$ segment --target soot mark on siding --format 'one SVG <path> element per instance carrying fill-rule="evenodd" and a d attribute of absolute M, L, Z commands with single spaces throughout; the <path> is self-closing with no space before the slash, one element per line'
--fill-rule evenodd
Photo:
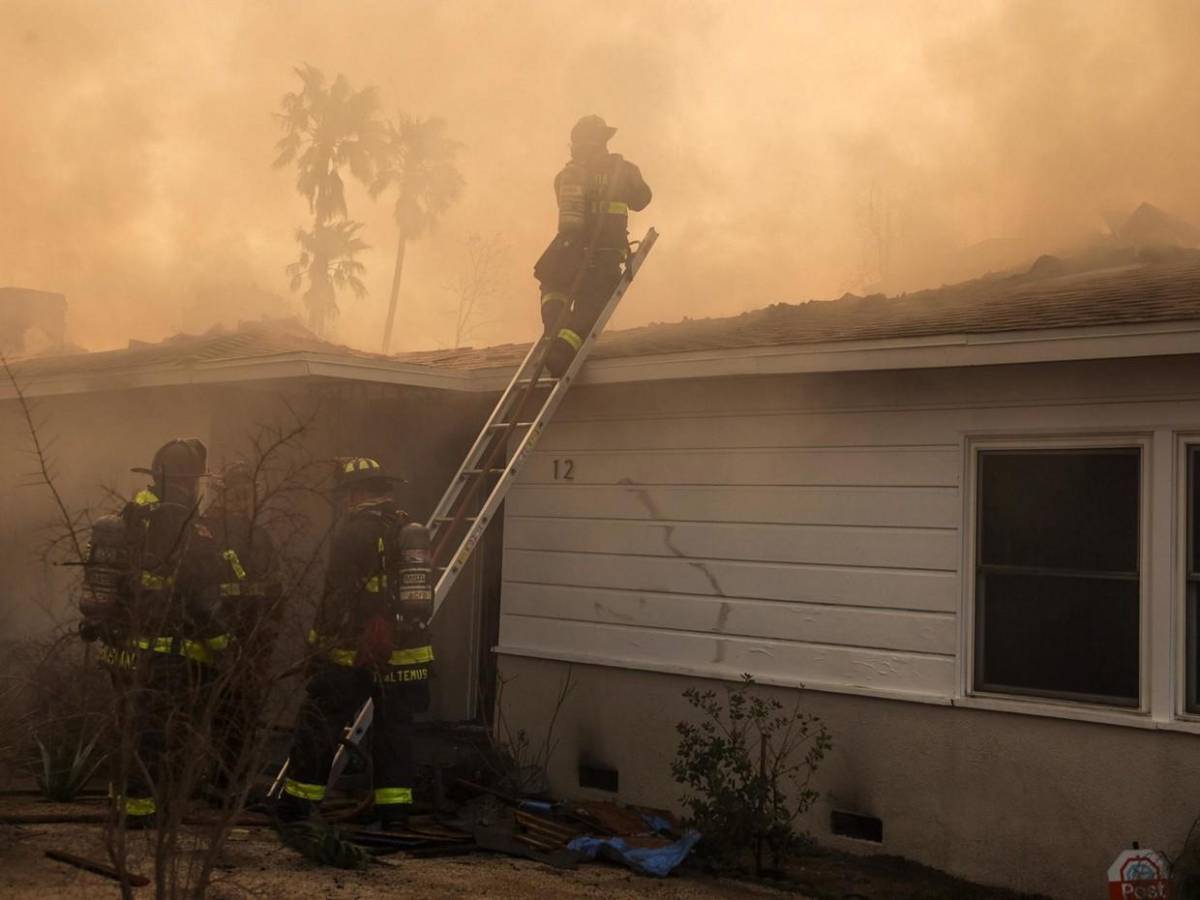
<path fill-rule="evenodd" d="M 632 479 L 627 477 L 619 479 L 618 484 L 629 489 L 644 506 L 653 520 L 661 522 L 664 517 L 647 490 L 636 486 Z M 706 563 L 688 560 L 688 564 L 699 571 L 705 577 L 716 596 L 726 597 L 726 593 L 715 576 Z M 675 526 L 660 523 L 659 527 L 663 529 L 663 539 L 665 548 L 674 556 L 683 559 L 687 559 L 687 554 L 675 544 L 674 536 Z M 719 616 L 718 622 L 723 628 L 723 621 Z M 728 613 L 723 611 L 722 615 L 727 617 Z"/>
<path fill-rule="evenodd" d="M 596 615 L 602 619 L 606 616 L 620 621 L 631 622 L 635 622 L 635 617 L 617 611 L 598 601 L 593 604 Z"/>
<path fill-rule="evenodd" d="M 714 626 L 714 631 L 721 633 L 725 631 L 732 607 L 728 602 L 721 602 L 716 622 Z"/>

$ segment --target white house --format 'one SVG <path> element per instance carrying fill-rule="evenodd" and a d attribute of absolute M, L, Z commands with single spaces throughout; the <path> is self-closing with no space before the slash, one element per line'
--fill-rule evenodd
<path fill-rule="evenodd" d="M 546 433 L 506 504 L 499 652 L 507 715 L 538 735 L 568 668 L 577 688 L 559 714 L 551 781 L 561 794 L 604 789 L 630 801 L 668 805 L 680 794 L 668 775 L 686 686 L 749 673 L 787 698 L 803 685 L 803 704 L 828 722 L 836 744 L 816 783 L 822 798 L 804 824 L 821 840 L 846 847 L 899 854 L 987 883 L 1066 897 L 1098 897 L 1110 859 L 1133 841 L 1175 853 L 1200 810 L 1200 696 L 1195 509 L 1200 493 L 1200 252 L 1134 254 L 1098 270 L 1044 258 L 1030 273 L 908 295 L 774 307 L 735 317 L 610 334 Z"/>
<path fill-rule="evenodd" d="M 605 335 L 507 499 L 502 534 L 490 534 L 483 562 L 438 618 L 439 659 L 463 662 L 443 672 L 444 709 L 467 715 L 489 704 L 480 652 L 495 646 L 508 724 L 541 735 L 567 671 L 577 687 L 558 713 L 551 773 L 554 791 L 673 806 L 679 794 L 669 775 L 686 686 L 739 678 L 743 672 L 826 719 L 836 743 L 815 784 L 822 797 L 803 825 L 827 844 L 904 855 L 976 880 L 1064 897 L 1097 897 L 1110 859 L 1133 841 L 1175 853 L 1200 809 L 1200 611 L 1196 607 L 1200 431 L 1200 251 L 1130 251 L 1099 266 L 1043 258 L 1028 272 L 909 295 L 773 306 L 732 318 L 654 326 Z M 374 452 L 423 476 L 415 511 L 429 508 L 518 357 L 520 348 L 408 355 L 392 360 L 295 339 L 267 341 L 249 332 L 28 364 L 18 370 L 44 408 L 71 427 L 70 446 L 101 453 L 112 472 L 183 427 L 210 438 L 218 455 L 234 450 L 240 430 L 281 398 L 328 397 L 337 413 L 314 436 L 319 453 Z M 7 438 L 20 419 L 1 386 Z M 0 503 L 24 495 L 0 479 Z M 95 460 L 71 482 L 83 485 L 96 475 Z"/>

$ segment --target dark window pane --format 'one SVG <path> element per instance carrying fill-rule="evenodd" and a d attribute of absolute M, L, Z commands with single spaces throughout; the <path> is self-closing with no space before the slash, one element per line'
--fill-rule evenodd
<path fill-rule="evenodd" d="M 1139 694 L 1139 583 L 1135 580 L 985 573 L 979 580 L 978 613 L 982 641 L 977 686 L 983 689 L 1014 689 L 1042 693 L 1082 695 L 1086 697 L 1124 699 L 1136 704 Z"/>
<path fill-rule="evenodd" d="M 1197 510 L 1200 510 L 1200 481 L 1197 477 L 1197 448 L 1192 447 L 1189 452 L 1189 504 L 1188 517 L 1189 539 L 1188 569 L 1190 574 L 1197 574 L 1197 565 L 1200 565 L 1200 530 L 1197 526 Z"/>
<path fill-rule="evenodd" d="M 980 560 L 981 564 L 1110 572 L 1134 572 L 1138 571 L 1139 483 L 1138 450 L 1106 449 L 1094 451 L 987 451 L 980 453 Z"/>
<path fill-rule="evenodd" d="M 1196 658 L 1200 648 L 1200 617 L 1198 607 L 1197 567 L 1200 563 L 1200 529 L 1197 517 L 1200 506 L 1200 478 L 1196 477 L 1200 448 L 1190 446 L 1188 456 L 1188 506 L 1187 516 L 1188 538 L 1188 557 L 1187 564 L 1189 577 L 1186 588 L 1186 710 L 1193 713 L 1200 712 L 1200 661 Z"/>
<path fill-rule="evenodd" d="M 1187 681 L 1186 700 L 1186 709 L 1190 712 L 1200 712 L 1200 674 L 1197 657 L 1197 651 L 1200 646 L 1197 631 L 1198 627 L 1197 602 L 1198 586 L 1195 580 L 1189 579 L 1186 589 L 1186 677 Z"/>

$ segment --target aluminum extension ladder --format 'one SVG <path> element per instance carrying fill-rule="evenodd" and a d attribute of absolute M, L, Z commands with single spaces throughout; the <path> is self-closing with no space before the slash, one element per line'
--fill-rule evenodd
<path fill-rule="evenodd" d="M 562 377 L 542 376 L 546 353 L 557 329 L 533 343 L 427 523 L 433 543 L 434 571 L 439 573 L 434 591 L 433 617 L 442 605 L 537 442 L 587 358 L 591 350 L 657 240 L 658 233 L 651 227 L 627 260 L 624 273 Z M 346 728 L 330 769 L 327 787 L 333 787 L 349 760 L 348 745 L 358 746 L 373 720 L 373 701 L 369 698 Z M 277 798 L 282 791 L 291 760 L 286 761 L 269 788 L 268 797 Z M 498 476 L 476 513 L 467 513 L 491 476 Z M 522 418 L 536 392 L 545 391 L 534 413 L 528 420 Z M 506 453 L 511 437 L 524 432 L 512 453 Z M 447 558 L 443 551 L 450 549 L 454 553 Z"/>
<path fill-rule="evenodd" d="M 651 227 L 627 261 L 625 272 L 561 378 L 543 375 L 546 352 L 557 330 L 533 343 L 427 523 L 432 538 L 434 570 L 438 573 L 433 600 L 433 616 L 439 610 L 550 420 L 561 403 L 606 324 L 656 242 L 658 233 Z M 476 513 L 466 512 L 483 492 L 489 478 L 497 478 Z M 511 438 L 520 436 L 510 455 L 506 452 Z M 536 408 L 532 415 L 524 419 L 526 410 Z"/>

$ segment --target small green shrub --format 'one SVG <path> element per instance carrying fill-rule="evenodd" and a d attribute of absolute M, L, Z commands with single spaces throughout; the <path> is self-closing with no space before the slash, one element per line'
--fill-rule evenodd
<path fill-rule="evenodd" d="M 35 735 L 34 740 L 38 750 L 37 783 L 45 798 L 53 801 L 66 802 L 72 801 L 94 776 L 106 757 L 96 749 L 101 733 L 94 729 L 89 738 L 85 729 L 81 726 L 71 738 L 61 731 L 53 738 L 44 739 Z"/>
<path fill-rule="evenodd" d="M 737 687 L 725 687 L 723 696 L 712 690 L 687 689 L 682 696 L 703 715 L 698 722 L 682 721 L 676 727 L 680 740 L 672 766 L 673 779 L 687 789 L 680 799 L 689 814 L 689 823 L 705 836 L 697 850 L 716 868 L 737 868 L 752 850 L 757 874 L 762 875 L 764 850 L 769 851 L 774 868 L 799 846 L 802 837 L 795 830 L 796 819 L 809 808 L 818 795 L 809 785 L 816 769 L 833 744 L 827 728 L 819 717 L 801 712 L 799 702 L 788 712 L 780 701 L 757 693 L 752 676 L 745 674 Z"/>

